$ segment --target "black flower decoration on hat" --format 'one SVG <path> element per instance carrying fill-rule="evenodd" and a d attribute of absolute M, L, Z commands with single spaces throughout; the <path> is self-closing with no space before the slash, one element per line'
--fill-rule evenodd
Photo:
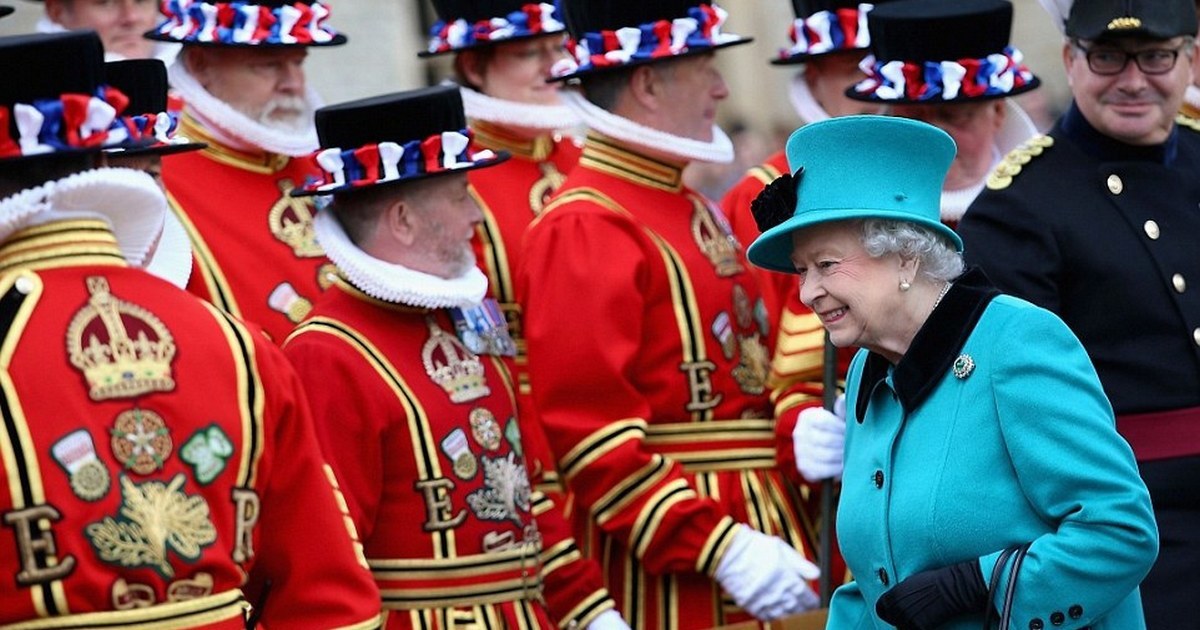
<path fill-rule="evenodd" d="M 798 186 L 805 169 L 801 167 L 794 175 L 785 173 L 767 185 L 764 189 L 751 203 L 751 210 L 760 232 L 765 232 L 789 219 L 794 215 L 798 202 Z"/>

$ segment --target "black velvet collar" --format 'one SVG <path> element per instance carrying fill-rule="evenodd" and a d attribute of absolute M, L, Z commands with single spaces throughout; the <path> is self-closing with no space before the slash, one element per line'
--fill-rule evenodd
<path fill-rule="evenodd" d="M 918 407 L 951 368 L 965 342 L 988 305 L 1000 292 L 979 268 L 971 268 L 958 278 L 915 336 L 908 350 L 896 366 L 893 380 L 898 399 L 906 413 Z M 867 405 L 875 388 L 886 378 L 890 364 L 883 356 L 871 351 L 865 361 L 856 408 L 857 422 L 863 422 Z"/>
<path fill-rule="evenodd" d="M 1086 153 L 1106 162 L 1122 161 L 1127 162 L 1153 162 L 1167 165 L 1171 165 L 1176 156 L 1178 147 L 1178 128 L 1174 127 L 1164 144 L 1145 146 L 1136 146 L 1123 143 L 1102 133 L 1091 125 L 1073 101 L 1069 109 L 1058 121 L 1057 127 L 1065 137 L 1077 144 Z"/>

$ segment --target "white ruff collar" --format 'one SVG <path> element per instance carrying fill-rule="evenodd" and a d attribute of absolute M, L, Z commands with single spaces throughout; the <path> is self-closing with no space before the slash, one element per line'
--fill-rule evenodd
<path fill-rule="evenodd" d="M 432 309 L 470 306 L 481 303 L 486 294 L 488 285 L 486 276 L 474 265 L 462 276 L 452 279 L 445 279 L 372 257 L 353 244 L 332 212 L 326 210 L 317 213 L 314 223 L 316 237 L 329 259 L 334 262 L 351 284 L 368 295 L 382 301 Z"/>
<path fill-rule="evenodd" d="M 685 138 L 645 126 L 607 111 L 593 104 L 580 94 L 568 91 L 563 93 L 563 99 L 571 107 L 576 109 L 587 127 L 622 142 L 648 149 L 652 152 L 686 160 L 722 164 L 732 163 L 734 157 L 734 150 L 731 140 L 720 127 L 713 125 L 713 141 L 706 142 Z"/>
<path fill-rule="evenodd" d="M 320 148 L 315 125 L 312 120 L 304 132 L 296 132 L 273 129 L 251 119 L 208 92 L 187 69 L 182 56 L 167 68 L 170 83 L 183 98 L 186 106 L 217 140 L 235 149 L 256 149 L 292 157 L 306 156 Z M 314 111 L 321 106 L 320 98 L 310 86 L 307 90 L 306 100 Z"/>
<path fill-rule="evenodd" d="M 573 109 L 564 105 L 546 105 L 521 103 L 492 97 L 464 86 L 458 86 L 462 96 L 466 116 L 471 119 L 480 120 L 507 127 L 515 127 L 547 131 L 558 131 L 576 128 L 582 124 L 580 117 Z"/>
<path fill-rule="evenodd" d="M 142 267 L 146 253 L 163 228 L 163 222 L 167 209 L 166 198 L 151 176 L 141 171 L 122 168 L 100 168 L 79 173 L 23 191 L 0 201 L 0 241 L 19 230 L 55 221 L 77 219 L 97 219 L 106 221 L 111 227 L 123 256 L 132 265 Z"/>
<path fill-rule="evenodd" d="M 796 112 L 804 123 L 810 123 L 819 122 L 830 118 L 830 116 L 815 99 L 805 79 L 804 72 L 800 71 L 795 74 L 790 82 L 789 93 L 789 99 Z"/>
<path fill-rule="evenodd" d="M 172 211 L 167 211 L 164 216 L 162 232 L 158 245 L 150 259 L 143 267 L 146 271 L 169 282 L 181 289 L 185 289 L 190 278 L 192 267 L 192 250 L 189 238 L 182 224 Z"/>
<path fill-rule="evenodd" d="M 1184 97 L 1185 102 L 1193 108 L 1200 109 L 1200 88 L 1195 85 L 1188 85 Z"/>

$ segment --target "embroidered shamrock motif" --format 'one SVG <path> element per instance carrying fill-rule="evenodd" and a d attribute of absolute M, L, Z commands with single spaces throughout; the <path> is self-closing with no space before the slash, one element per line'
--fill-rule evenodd
<path fill-rule="evenodd" d="M 233 444 L 219 426 L 214 424 L 193 434 L 184 445 L 180 452 L 180 458 L 193 468 L 196 480 L 203 485 L 210 483 L 225 469 L 228 460 L 234 452 Z"/>

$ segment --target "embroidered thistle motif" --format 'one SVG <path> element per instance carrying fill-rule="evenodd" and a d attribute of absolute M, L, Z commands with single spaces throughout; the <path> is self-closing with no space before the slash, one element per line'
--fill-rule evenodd
<path fill-rule="evenodd" d="M 116 298 L 110 291 L 108 280 L 100 275 L 86 279 L 90 296 L 88 303 L 75 314 L 67 328 L 67 349 L 70 363 L 82 372 L 89 386 L 91 400 L 98 401 L 119 398 L 129 398 L 153 392 L 173 391 L 172 365 L 176 350 L 171 333 L 158 317 L 142 307 Z"/>
<path fill-rule="evenodd" d="M 161 469 L 166 459 L 172 453 L 173 443 L 163 418 L 152 411 L 135 408 L 121 413 L 117 417 L 111 430 L 111 446 L 114 457 L 128 469 L 138 474 L 147 475 Z"/>
<path fill-rule="evenodd" d="M 777 178 L 765 187 L 751 203 L 751 210 L 758 228 L 760 232 L 765 232 L 791 218 L 795 213 L 798 203 L 798 187 L 804 173 L 802 166 L 794 175 L 786 173 Z"/>
<path fill-rule="evenodd" d="M 186 495 L 182 490 L 187 476 L 178 473 L 167 485 L 153 480 L 138 485 L 125 476 L 120 477 L 123 500 L 118 518 L 108 517 L 87 526 L 86 533 L 101 560 L 131 568 L 146 567 L 154 569 L 165 577 L 172 577 L 176 574 L 170 563 L 171 552 L 188 561 L 197 560 L 205 547 L 216 541 L 216 531 L 210 519 L 209 506 L 202 497 Z"/>
<path fill-rule="evenodd" d="M 530 506 L 531 486 L 522 462 L 511 451 L 506 457 L 494 458 L 482 457 L 485 487 L 468 495 L 467 502 L 474 514 L 482 520 L 497 521 L 511 520 L 518 525 L 523 525 L 526 519 L 521 515 L 529 512 Z"/>

